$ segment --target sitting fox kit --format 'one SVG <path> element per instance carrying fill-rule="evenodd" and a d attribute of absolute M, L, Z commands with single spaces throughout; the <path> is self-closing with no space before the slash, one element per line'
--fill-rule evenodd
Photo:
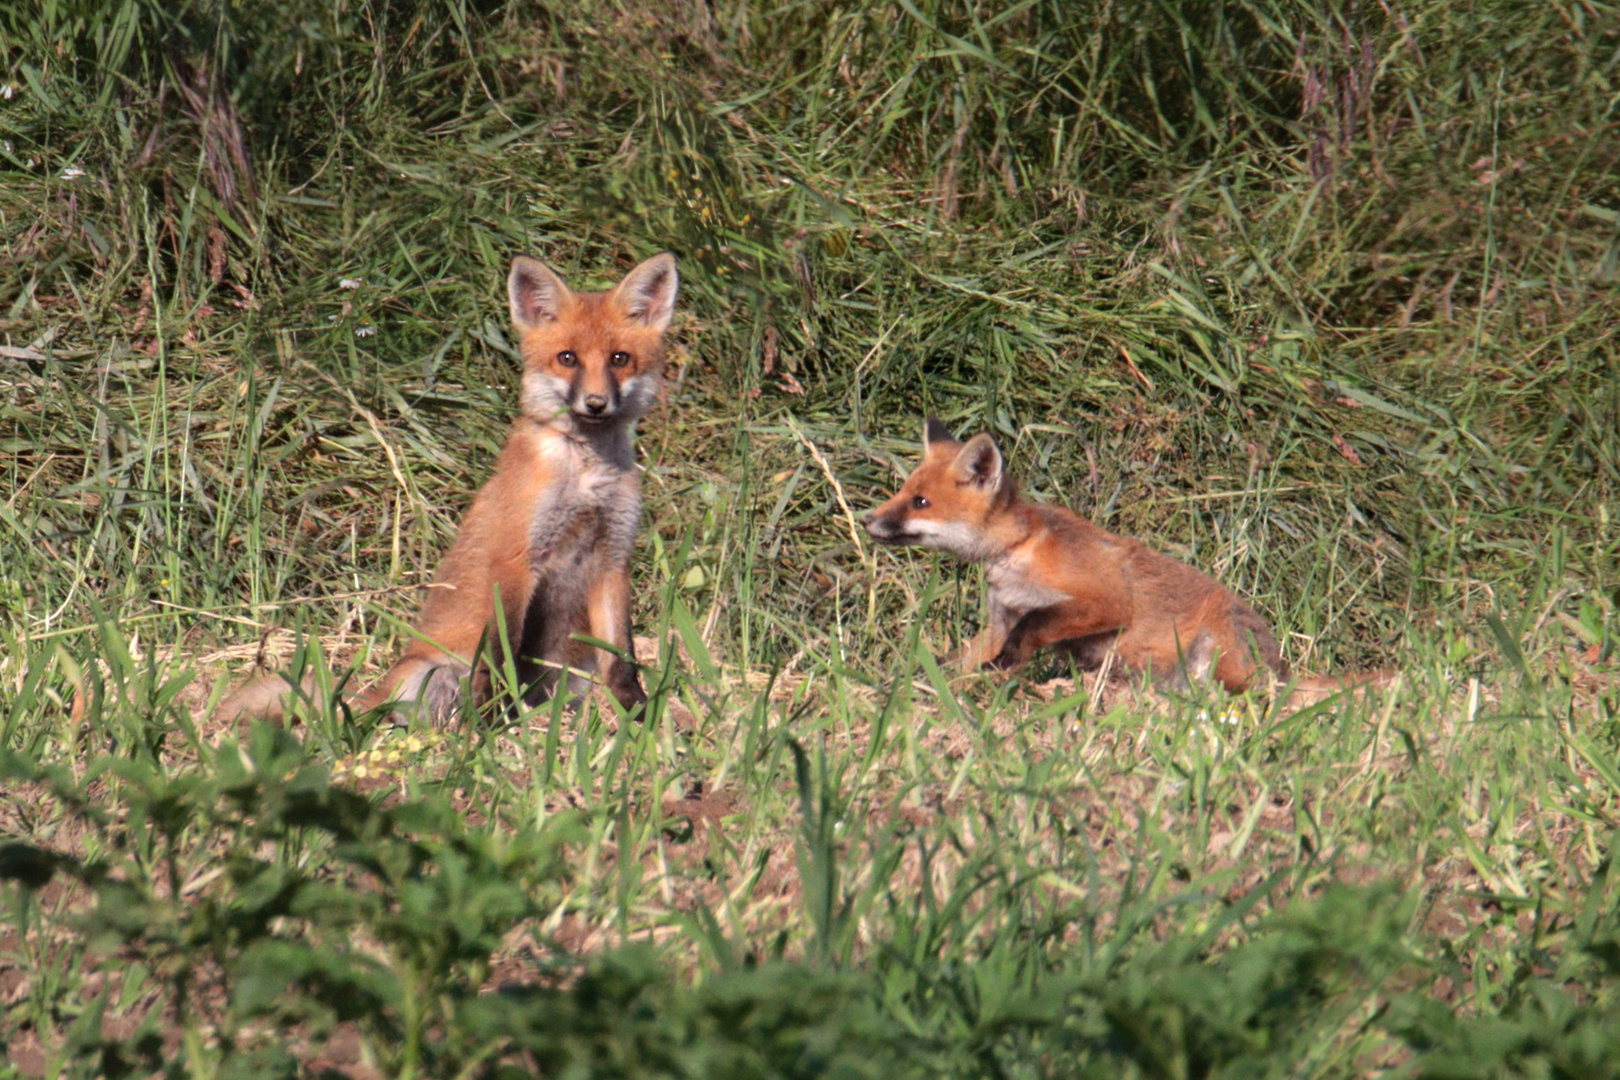
<path fill-rule="evenodd" d="M 925 458 L 894 497 L 864 517 L 865 529 L 880 543 L 936 548 L 985 566 L 990 589 L 987 626 L 959 655 L 965 672 L 984 666 L 1006 671 L 1022 664 L 1043 646 L 1063 646 L 1083 668 L 1099 668 L 1111 649 L 1120 663 L 1176 687 L 1212 676 L 1233 693 L 1287 673 L 1269 624 L 1227 589 L 1208 576 L 1133 539 L 1115 536 L 1063 507 L 1027 502 L 1004 472 L 1003 457 L 990 437 L 982 433 L 961 444 L 934 417 L 925 422 Z M 1294 685 L 1307 697 L 1324 695 L 1360 680 L 1312 679 Z"/>
<path fill-rule="evenodd" d="M 678 282 L 675 258 L 666 252 L 637 265 L 616 287 L 601 293 L 573 292 L 553 270 L 531 257 L 514 259 L 508 282 L 511 315 L 522 354 L 521 415 L 514 423 L 492 476 L 477 493 L 428 590 L 409 645 L 395 664 L 353 703 L 357 710 L 414 704 L 437 723 L 454 715 L 464 678 L 472 674 L 475 701 L 491 697 L 491 670 L 511 660 L 532 704 L 555 694 L 563 671 L 596 673 L 627 711 L 647 701 L 632 656 L 629 558 L 640 517 L 640 495 L 631 446 L 635 424 L 652 406 L 662 389 L 663 335 L 672 317 Z M 289 686 L 279 675 L 252 680 L 221 705 L 222 716 L 279 715 Z M 586 635 L 612 646 L 612 650 L 590 647 L 574 637 Z M 481 643 L 488 656 L 473 671 Z"/>

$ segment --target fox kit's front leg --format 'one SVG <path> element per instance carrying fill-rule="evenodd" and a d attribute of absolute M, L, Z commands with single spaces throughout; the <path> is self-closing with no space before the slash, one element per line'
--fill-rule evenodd
<path fill-rule="evenodd" d="M 631 584 L 627 568 L 619 566 L 605 573 L 594 583 L 589 600 L 589 624 L 592 637 L 614 646 L 614 650 L 597 648 L 597 673 L 608 689 L 627 712 L 645 704 L 647 699 L 634 662 L 630 615 L 631 605 Z"/>
<path fill-rule="evenodd" d="M 1006 671 L 1023 665 L 1040 649 L 1056 643 L 1087 639 L 1121 629 L 1129 623 L 1129 610 L 1103 599 L 1062 603 L 1028 612 L 1018 621 L 1007 635 L 1003 647 L 988 663 L 995 669 Z"/>
<path fill-rule="evenodd" d="M 955 661 L 959 671 L 963 674 L 974 673 L 1001 653 L 1014 621 L 1013 614 L 1005 605 L 998 603 L 993 596 L 990 603 L 987 623 L 975 637 L 958 651 Z"/>

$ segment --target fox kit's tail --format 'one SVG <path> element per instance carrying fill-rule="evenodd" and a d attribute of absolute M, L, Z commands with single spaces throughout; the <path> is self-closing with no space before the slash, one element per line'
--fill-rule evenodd
<path fill-rule="evenodd" d="M 1287 692 L 1286 705 L 1292 709 L 1306 708 L 1341 693 L 1389 689 L 1399 681 L 1400 672 L 1392 669 L 1374 670 L 1342 673 L 1331 676 L 1310 676 L 1298 677 L 1288 682 L 1279 681 L 1278 690 Z"/>
<path fill-rule="evenodd" d="M 285 713 L 287 697 L 295 692 L 289 680 L 277 674 L 266 674 L 251 678 L 227 696 L 215 710 L 212 718 L 217 721 L 232 722 L 245 719 L 281 720 Z M 296 690 L 306 695 L 312 695 L 317 687 L 314 674 L 306 674 Z"/>
<path fill-rule="evenodd" d="M 378 681 L 348 702 L 350 710 L 361 714 L 392 702 L 398 720 L 404 720 L 411 710 L 423 713 L 435 725 L 444 723 L 454 716 L 461 699 L 461 686 L 472 667 L 453 658 L 406 656 L 389 669 Z M 281 674 L 269 674 L 253 677 L 224 699 L 212 716 L 217 721 L 232 722 L 245 719 L 281 720 L 285 717 L 288 698 L 298 694 L 313 696 L 317 689 L 316 677 L 310 672 L 295 687 Z"/>

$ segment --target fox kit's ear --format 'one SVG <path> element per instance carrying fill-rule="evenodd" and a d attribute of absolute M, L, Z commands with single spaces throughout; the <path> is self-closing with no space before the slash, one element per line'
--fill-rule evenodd
<path fill-rule="evenodd" d="M 634 268 L 613 290 L 613 294 L 627 315 L 644 323 L 660 333 L 667 328 L 672 316 L 678 284 L 678 276 L 675 257 L 667 251 L 649 258 Z"/>
<path fill-rule="evenodd" d="M 557 274 L 540 261 L 529 257 L 520 256 L 513 259 L 508 285 L 512 320 L 518 329 L 533 329 L 547 322 L 556 320 L 572 294 Z"/>
<path fill-rule="evenodd" d="M 1003 462 L 1000 452 L 989 435 L 982 433 L 975 436 L 962 446 L 955 459 L 955 473 L 960 482 L 971 484 L 980 490 L 993 491 L 1000 489 L 1003 470 Z"/>
<path fill-rule="evenodd" d="M 936 416 L 928 416 L 925 421 L 924 434 L 924 443 L 925 449 L 931 449 L 936 444 L 954 444 L 956 440 L 952 434 Z"/>

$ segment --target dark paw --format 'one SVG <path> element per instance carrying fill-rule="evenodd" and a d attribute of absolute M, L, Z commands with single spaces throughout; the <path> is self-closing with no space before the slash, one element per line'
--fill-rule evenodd
<path fill-rule="evenodd" d="M 1027 661 L 1028 657 L 1020 651 L 1008 648 L 1004 648 L 999 654 L 984 663 L 983 669 L 1006 674 L 1020 667 Z"/>
<path fill-rule="evenodd" d="M 457 723 L 461 716 L 464 692 L 469 671 L 464 665 L 446 663 L 435 667 L 421 685 L 416 701 L 399 701 L 391 713 L 392 726 L 399 729 L 408 728 L 414 723 L 423 723 L 434 728 L 445 728 Z"/>
<path fill-rule="evenodd" d="M 625 713 L 639 720 L 645 717 L 648 698 L 638 679 L 632 681 L 626 685 L 610 687 L 610 691 Z"/>
<path fill-rule="evenodd" d="M 645 714 L 645 709 L 648 699 L 635 665 L 617 657 L 610 665 L 604 680 L 609 691 L 627 714 L 635 714 L 638 719 Z"/>

